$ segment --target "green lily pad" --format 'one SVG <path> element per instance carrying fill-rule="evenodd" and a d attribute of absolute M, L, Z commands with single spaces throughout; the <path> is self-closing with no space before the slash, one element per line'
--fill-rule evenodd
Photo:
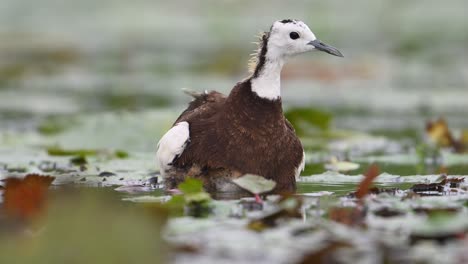
<path fill-rule="evenodd" d="M 240 187 L 254 194 L 259 194 L 263 193 L 268 192 L 274 189 L 277 183 L 273 181 L 257 175 L 249 174 L 247 174 L 239 178 L 232 180 L 232 181 Z"/>

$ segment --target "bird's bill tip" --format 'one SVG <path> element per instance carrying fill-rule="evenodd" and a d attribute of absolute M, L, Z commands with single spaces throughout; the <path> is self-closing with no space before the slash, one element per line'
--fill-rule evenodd
<path fill-rule="evenodd" d="M 307 44 L 314 46 L 317 50 L 325 52 L 332 55 L 340 57 L 344 57 L 342 53 L 337 49 L 334 47 L 324 43 L 317 39 L 312 41 L 311 41 Z"/>

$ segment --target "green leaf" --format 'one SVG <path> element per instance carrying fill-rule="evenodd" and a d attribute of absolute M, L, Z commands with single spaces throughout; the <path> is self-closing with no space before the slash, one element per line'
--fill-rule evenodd
<path fill-rule="evenodd" d="M 52 147 L 47 149 L 48 154 L 52 156 L 92 156 L 97 155 L 97 151 L 95 150 L 82 149 L 70 150 L 66 150 L 59 147 Z"/>
<path fill-rule="evenodd" d="M 70 127 L 75 124 L 74 120 L 69 118 L 69 117 L 65 118 L 54 116 L 52 116 L 45 119 L 38 125 L 37 129 L 40 134 L 47 135 L 55 135 L 60 133 L 66 130 Z"/>
<path fill-rule="evenodd" d="M 121 150 L 111 151 L 105 150 L 83 149 L 64 149 L 54 146 L 56 147 L 51 147 L 47 149 L 48 154 L 52 156 L 79 156 L 83 157 L 92 156 L 96 156 L 99 154 L 103 154 L 111 157 L 115 157 L 121 159 L 123 159 L 128 158 L 129 154 L 126 152 Z"/>
<path fill-rule="evenodd" d="M 206 202 L 211 200 L 211 198 L 209 194 L 205 192 L 199 192 L 195 193 L 185 194 L 185 201 L 188 203 L 199 203 Z"/>
<path fill-rule="evenodd" d="M 200 180 L 189 177 L 188 176 L 185 180 L 185 181 L 178 185 L 178 189 L 187 195 L 188 194 L 193 194 L 201 192 L 204 192 L 203 188 L 203 184 Z"/>
<path fill-rule="evenodd" d="M 169 201 L 163 204 L 164 208 L 168 209 L 170 215 L 173 216 L 183 216 L 184 213 L 185 199 L 183 195 L 174 195 Z"/>
<path fill-rule="evenodd" d="M 72 158 L 71 157 L 70 161 L 73 165 L 78 166 L 84 165 L 88 164 L 87 160 L 85 156 L 77 156 Z"/>
<path fill-rule="evenodd" d="M 247 174 L 239 178 L 232 180 L 233 182 L 242 188 L 254 194 L 259 194 L 264 193 L 270 191 L 274 189 L 277 183 L 273 181 L 257 175 L 249 174 Z"/>
<path fill-rule="evenodd" d="M 117 150 L 115 153 L 115 155 L 117 158 L 124 159 L 129 157 L 129 154 L 126 152 L 121 150 Z"/>

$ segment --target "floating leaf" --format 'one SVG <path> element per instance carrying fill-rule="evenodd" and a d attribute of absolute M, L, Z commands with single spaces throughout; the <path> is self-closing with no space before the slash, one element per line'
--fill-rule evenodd
<path fill-rule="evenodd" d="M 188 177 L 187 177 L 184 182 L 183 182 L 178 185 L 178 189 L 184 193 L 185 194 L 193 194 L 201 192 L 205 191 L 204 190 L 202 181 L 199 180 L 194 178 Z"/>
<path fill-rule="evenodd" d="M 59 147 L 51 147 L 47 149 L 48 154 L 52 156 L 80 156 L 84 157 L 89 156 L 95 156 L 99 154 L 103 154 L 112 156 L 123 159 L 128 157 L 130 155 L 126 152 L 121 150 L 113 151 L 98 150 L 88 149 L 72 149 L 66 150 Z"/>
<path fill-rule="evenodd" d="M 286 219 L 302 218 L 302 214 L 300 210 L 303 204 L 301 197 L 288 195 L 284 195 L 279 199 L 276 210 L 269 212 L 258 218 L 254 219 L 250 221 L 247 227 L 252 230 L 259 232 L 264 230 L 268 228 L 277 227 L 278 223 Z"/>
<path fill-rule="evenodd" d="M 157 196 L 149 195 L 145 195 L 143 196 L 139 196 L 123 198 L 122 200 L 124 201 L 128 201 L 138 203 L 161 203 L 169 201 L 172 198 L 169 196 Z"/>
<path fill-rule="evenodd" d="M 4 180 L 5 184 L 3 195 L 4 201 L 3 206 L 7 215 L 11 217 L 26 220 L 28 220 L 36 216 L 42 212 L 47 195 L 48 188 L 55 178 L 50 176 L 43 176 L 36 174 L 28 174 L 23 179 L 15 178 L 8 178 Z"/>
<path fill-rule="evenodd" d="M 383 188 L 373 187 L 368 190 L 368 194 L 372 194 L 377 195 L 381 193 L 386 193 L 390 195 L 397 195 L 395 194 L 400 193 L 404 192 L 402 190 L 398 188 L 391 187 Z M 347 196 L 352 197 L 356 197 L 356 193 L 358 192 L 352 192 Z"/>
<path fill-rule="evenodd" d="M 115 155 L 117 158 L 124 159 L 129 157 L 129 154 L 126 152 L 121 150 L 117 150 L 115 153 Z"/>
<path fill-rule="evenodd" d="M 440 182 L 425 184 L 417 184 L 413 185 L 410 189 L 415 193 L 419 194 L 420 195 L 442 195 L 443 192 L 448 188 L 458 188 L 460 185 L 465 179 L 464 177 L 456 178 L 448 178 L 444 175 L 440 178 Z"/>
<path fill-rule="evenodd" d="M 380 174 L 380 170 L 378 166 L 379 165 L 374 164 L 369 167 L 369 168 L 364 175 L 364 179 L 362 181 L 359 185 L 356 192 L 356 198 L 361 199 L 367 195 L 369 193 L 370 187 L 375 178 Z"/>
<path fill-rule="evenodd" d="M 168 202 L 164 203 L 164 207 L 168 210 L 170 215 L 173 216 L 183 216 L 185 203 L 185 197 L 184 199 L 183 195 L 173 195 Z"/>
<path fill-rule="evenodd" d="M 84 156 L 77 156 L 75 157 L 74 157 L 70 159 L 70 163 L 76 166 L 86 165 L 88 163 L 86 157 Z"/>
<path fill-rule="evenodd" d="M 355 170 L 359 168 L 360 166 L 359 164 L 351 162 L 345 161 L 338 161 L 334 156 L 331 160 L 331 162 L 327 164 L 325 164 L 325 168 L 328 170 L 335 171 L 343 172 Z"/>
<path fill-rule="evenodd" d="M 374 211 L 374 215 L 381 217 L 389 218 L 390 217 L 402 216 L 405 215 L 405 212 L 401 210 L 396 209 L 387 207 L 383 207 L 378 210 Z"/>
<path fill-rule="evenodd" d="M 188 203 L 199 203 L 212 200 L 209 194 L 205 192 L 199 192 L 195 193 L 185 194 L 185 201 Z"/>
<path fill-rule="evenodd" d="M 97 150 L 80 149 L 72 150 L 67 150 L 57 147 L 52 147 L 47 149 L 48 154 L 52 156 L 93 156 L 97 155 Z"/>
<path fill-rule="evenodd" d="M 206 217 L 210 215 L 212 211 L 212 208 L 210 204 L 211 198 L 209 194 L 204 191 L 203 186 L 203 182 L 195 178 L 187 177 L 184 182 L 178 185 L 178 189 L 184 193 L 181 195 L 177 195 L 173 196 L 171 200 L 167 204 L 169 210 L 175 213 L 181 212 L 182 208 L 186 215 L 196 217 Z"/>
<path fill-rule="evenodd" d="M 74 120 L 68 116 L 65 118 L 57 116 L 53 116 L 45 119 L 39 124 L 37 128 L 39 133 L 43 134 L 44 135 L 55 135 L 60 133 L 66 130 L 76 124 L 76 120 Z"/>
<path fill-rule="evenodd" d="M 259 194 L 263 193 L 268 192 L 274 189 L 276 185 L 276 182 L 257 175 L 249 174 L 244 175 L 244 176 L 237 178 L 233 180 L 232 181 L 240 187 L 254 194 Z"/>

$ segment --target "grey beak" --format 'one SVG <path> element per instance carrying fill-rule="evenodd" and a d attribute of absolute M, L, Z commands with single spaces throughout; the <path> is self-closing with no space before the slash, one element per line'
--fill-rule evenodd
<path fill-rule="evenodd" d="M 309 42 L 308 44 L 313 46 L 318 50 L 323 51 L 329 54 L 340 57 L 344 57 L 341 52 L 337 49 L 320 41 L 321 40 L 316 39 L 316 40 Z"/>

